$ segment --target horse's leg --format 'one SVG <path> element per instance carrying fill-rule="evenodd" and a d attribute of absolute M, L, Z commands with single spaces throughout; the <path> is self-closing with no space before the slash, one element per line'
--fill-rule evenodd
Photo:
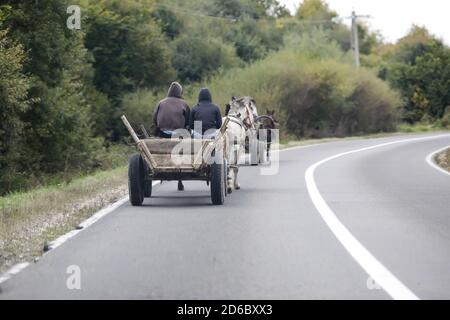
<path fill-rule="evenodd" d="M 240 185 L 238 181 L 238 176 L 239 168 L 237 165 L 234 169 L 233 167 L 234 175 L 234 187 L 236 190 L 240 190 L 241 189 Z"/>
<path fill-rule="evenodd" d="M 228 193 L 232 193 L 234 180 L 233 178 L 234 172 L 231 166 L 228 171 L 227 178 L 227 191 Z M 227 150 L 228 158 L 228 164 L 232 166 L 235 164 L 235 160 L 233 157 L 234 153 L 233 151 L 234 145 L 232 144 L 227 144 L 229 150 Z M 227 140 L 230 141 L 230 139 Z"/>
<path fill-rule="evenodd" d="M 178 184 L 178 191 L 184 191 L 184 186 L 181 179 L 180 181 L 179 179 Z"/>
<path fill-rule="evenodd" d="M 231 194 L 233 190 L 234 178 L 234 169 L 230 168 L 230 170 L 228 170 L 227 183 L 227 193 Z"/>
<path fill-rule="evenodd" d="M 233 179 L 234 177 L 233 185 L 234 189 L 239 190 L 240 188 L 240 186 L 238 182 L 238 173 L 239 169 L 238 165 L 239 161 L 239 153 L 236 149 L 235 153 L 236 161 L 236 165 L 233 169 Z"/>

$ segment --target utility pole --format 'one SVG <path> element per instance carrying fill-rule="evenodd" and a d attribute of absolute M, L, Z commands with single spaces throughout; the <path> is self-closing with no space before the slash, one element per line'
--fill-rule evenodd
<path fill-rule="evenodd" d="M 361 18 L 371 18 L 371 16 L 369 15 L 357 15 L 355 11 L 352 11 L 352 13 L 350 17 L 345 17 L 345 19 L 351 19 L 351 40 L 352 48 L 354 52 L 354 57 L 355 65 L 358 69 L 360 66 L 360 50 L 359 46 L 358 25 L 358 19 Z"/>
<path fill-rule="evenodd" d="M 358 18 L 355 12 L 356 11 L 352 11 L 351 19 L 352 23 L 351 22 L 352 37 L 352 41 L 351 41 L 354 52 L 355 65 L 358 69 L 360 66 L 360 59 L 359 42 L 358 31 L 357 22 L 357 18 Z"/>

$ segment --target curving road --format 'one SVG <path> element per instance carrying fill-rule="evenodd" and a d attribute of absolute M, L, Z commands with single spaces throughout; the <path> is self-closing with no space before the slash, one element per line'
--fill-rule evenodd
<path fill-rule="evenodd" d="M 228 197 L 223 207 L 210 206 L 209 189 L 201 182 L 186 183 L 186 192 L 176 192 L 176 183 L 166 183 L 154 187 L 154 198 L 147 200 L 144 207 L 132 207 L 127 203 L 44 256 L 41 260 L 1 284 L 0 299 L 23 298 L 89 299 L 93 298 L 210 299 L 412 299 L 450 299 L 450 176 L 438 171 L 426 162 L 427 155 L 450 144 L 450 134 L 430 134 L 426 135 L 405 135 L 378 139 L 348 140 L 288 150 L 280 152 L 280 170 L 276 176 L 263 176 L 255 166 L 241 169 L 241 190 Z M 67 290 L 67 268 L 71 265 L 79 266 L 81 273 L 81 290 Z"/>

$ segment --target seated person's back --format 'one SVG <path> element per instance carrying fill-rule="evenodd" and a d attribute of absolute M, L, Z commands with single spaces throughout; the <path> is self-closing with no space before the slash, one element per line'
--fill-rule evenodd
<path fill-rule="evenodd" d="M 154 123 L 156 127 L 156 136 L 169 137 L 171 132 L 177 129 L 188 127 L 189 115 L 190 112 L 188 104 L 182 99 L 182 86 L 177 82 L 173 82 L 170 87 L 166 98 L 159 102 L 159 103 L 155 110 L 154 117 Z"/>
<path fill-rule="evenodd" d="M 212 99 L 210 91 L 206 88 L 202 88 L 199 93 L 198 104 L 192 109 L 190 117 L 190 128 L 194 130 L 194 134 L 199 134 L 203 135 L 207 130 L 214 129 L 219 129 L 222 125 L 222 119 L 220 110 L 218 106 L 212 103 Z M 202 123 L 201 133 L 196 131 L 200 129 L 195 127 L 195 122 L 197 121 Z"/>

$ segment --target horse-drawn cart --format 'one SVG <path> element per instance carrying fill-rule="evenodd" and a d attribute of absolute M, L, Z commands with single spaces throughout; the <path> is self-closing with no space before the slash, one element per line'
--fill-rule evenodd
<path fill-rule="evenodd" d="M 228 167 L 224 155 L 224 143 L 223 135 L 229 122 L 225 121 L 214 139 L 193 139 L 189 138 L 179 139 L 170 139 L 152 138 L 140 139 L 137 135 L 125 116 L 122 116 L 122 120 L 137 146 L 139 153 L 132 156 L 129 161 L 128 177 L 129 181 L 129 196 L 132 206 L 138 206 L 142 205 L 144 198 L 150 198 L 152 193 L 152 181 L 202 180 L 207 182 L 210 186 L 212 204 L 217 205 L 223 205 L 226 194 L 226 180 Z"/>

